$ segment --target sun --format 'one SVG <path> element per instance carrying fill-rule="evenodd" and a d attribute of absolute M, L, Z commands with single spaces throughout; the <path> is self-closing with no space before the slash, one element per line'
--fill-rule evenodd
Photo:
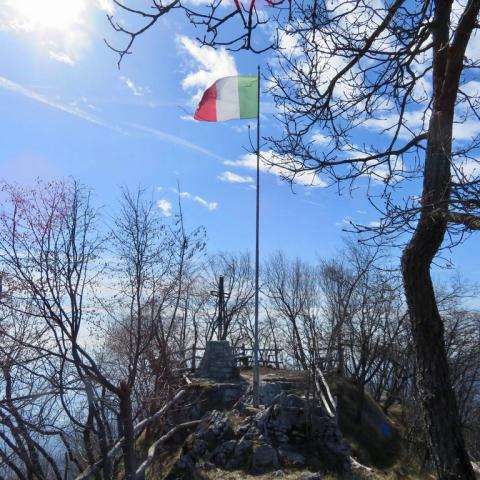
<path fill-rule="evenodd" d="M 86 0 L 13 0 L 10 4 L 24 23 L 25 27 L 31 30 L 59 30 L 64 31 L 69 29 L 74 25 L 82 22 L 84 12 L 86 8 Z"/>

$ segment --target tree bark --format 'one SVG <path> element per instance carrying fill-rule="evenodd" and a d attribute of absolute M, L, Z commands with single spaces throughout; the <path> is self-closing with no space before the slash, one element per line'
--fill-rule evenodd
<path fill-rule="evenodd" d="M 437 307 L 430 271 L 431 264 L 443 241 L 447 228 L 448 208 L 451 192 L 451 177 L 450 168 L 452 145 L 452 136 L 455 106 L 463 64 L 463 59 L 480 7 L 480 0 L 469 0 L 451 41 L 450 18 L 452 11 L 452 0 L 435 0 L 435 14 L 432 25 L 433 55 L 433 93 L 432 112 L 428 132 L 424 172 L 421 214 L 415 233 L 404 251 L 402 258 L 402 270 L 416 356 L 417 384 L 422 402 L 424 417 L 432 455 L 440 480 L 474 480 L 475 476 L 465 447 L 455 394 L 451 384 L 447 355 L 445 346 L 443 322 Z M 434 215 L 439 211 L 443 215 Z"/>
<path fill-rule="evenodd" d="M 440 247 L 447 229 L 447 220 L 430 215 L 434 208 L 449 208 L 440 206 L 449 198 L 451 136 L 453 121 L 453 107 L 450 111 L 434 110 L 429 127 L 429 136 L 426 155 L 424 181 L 422 201 L 424 206 L 414 235 L 404 251 L 402 258 L 402 268 L 405 291 L 409 311 L 417 364 L 417 383 L 421 396 L 425 422 L 433 457 L 440 480 L 474 480 L 475 476 L 464 443 L 455 395 L 451 385 L 446 351 L 444 341 L 443 323 L 437 307 L 434 290 L 430 274 L 430 267 L 433 259 Z"/>

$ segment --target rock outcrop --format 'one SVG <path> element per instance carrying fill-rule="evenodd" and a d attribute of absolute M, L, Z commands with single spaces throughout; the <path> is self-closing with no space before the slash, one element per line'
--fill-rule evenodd
<path fill-rule="evenodd" d="M 253 473 L 261 473 L 286 468 L 310 468 L 314 470 L 326 470 L 348 475 L 350 471 L 350 448 L 343 438 L 334 420 L 317 404 L 313 404 L 296 395 L 282 393 L 276 397 L 266 409 L 258 411 L 243 403 L 238 404 L 234 410 L 225 413 L 217 410 L 208 412 L 195 432 L 191 433 L 184 442 L 180 455 L 166 478 L 170 480 L 199 478 L 197 473 L 203 469 L 216 467 L 228 470 L 243 470 Z"/>

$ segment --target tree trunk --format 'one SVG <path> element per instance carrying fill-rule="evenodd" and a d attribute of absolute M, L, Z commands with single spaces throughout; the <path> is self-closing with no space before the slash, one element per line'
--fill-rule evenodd
<path fill-rule="evenodd" d="M 291 320 L 294 333 L 295 342 L 297 347 L 297 359 L 300 363 L 303 369 L 308 370 L 308 366 L 307 364 L 305 355 L 301 341 L 301 337 L 299 333 L 297 325 L 296 320 L 293 316 Z"/>
<path fill-rule="evenodd" d="M 417 363 L 417 382 L 422 403 L 426 427 L 432 454 L 440 480 L 474 480 L 474 473 L 467 454 L 462 434 L 455 395 L 451 385 L 446 351 L 444 341 L 443 323 L 437 307 L 430 271 L 432 261 L 440 247 L 447 229 L 447 223 L 439 216 L 432 217 L 432 211 L 447 208 L 445 201 L 450 197 L 450 156 L 453 119 L 453 109 L 445 111 L 434 107 L 429 128 L 429 135 L 425 163 L 421 216 L 414 235 L 402 255 L 402 268 L 406 298 L 408 305 Z"/>
<path fill-rule="evenodd" d="M 358 385 L 359 389 L 359 395 L 357 405 L 356 417 L 356 421 L 360 426 L 362 423 L 363 417 L 363 413 L 365 402 L 365 384 L 363 378 Z"/>
<path fill-rule="evenodd" d="M 339 377 L 344 377 L 345 371 L 345 365 L 343 345 L 343 319 L 339 325 L 339 329 L 337 339 L 337 372 L 336 372 Z"/>
<path fill-rule="evenodd" d="M 119 396 L 120 404 L 120 423 L 122 426 L 124 441 L 122 448 L 123 452 L 124 468 L 125 474 L 124 476 L 125 480 L 135 480 L 136 476 L 135 438 L 133 426 L 132 408 L 130 390 L 129 386 L 126 383 L 122 382 L 120 386 L 120 392 Z"/>

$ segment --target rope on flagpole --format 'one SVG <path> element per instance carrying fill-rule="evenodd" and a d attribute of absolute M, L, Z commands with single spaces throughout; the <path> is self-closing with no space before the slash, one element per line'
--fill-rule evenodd
<path fill-rule="evenodd" d="M 254 407 L 259 407 L 259 386 L 260 382 L 259 367 L 259 357 L 258 321 L 259 313 L 259 223 L 260 201 L 260 66 L 257 67 L 257 82 L 258 86 L 257 97 L 257 144 L 256 187 L 256 237 L 255 260 L 255 313 L 254 336 L 254 361 L 253 384 L 253 403 Z"/>

